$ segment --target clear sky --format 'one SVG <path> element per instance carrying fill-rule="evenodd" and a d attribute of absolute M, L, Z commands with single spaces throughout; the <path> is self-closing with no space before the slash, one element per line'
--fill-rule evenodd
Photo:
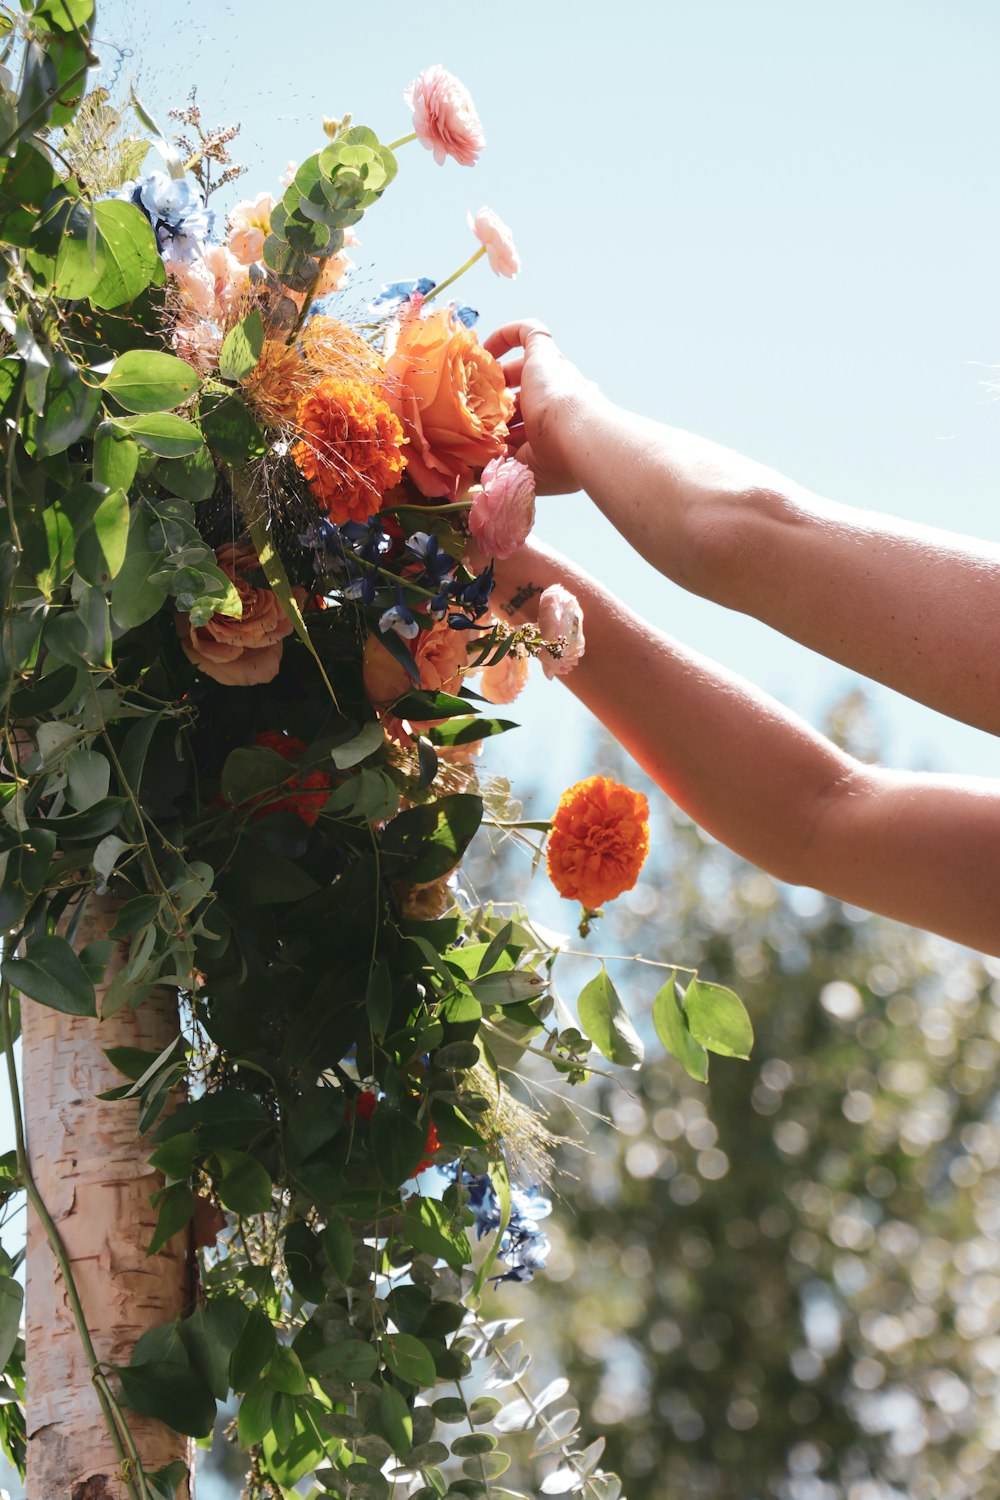
<path fill-rule="evenodd" d="M 525 268 L 517 282 L 499 282 L 481 263 L 460 285 L 463 298 L 481 309 L 483 330 L 522 313 L 546 319 L 570 355 L 619 403 L 732 445 L 843 501 L 1000 541 L 1000 405 L 988 387 L 1000 357 L 1000 203 L 997 140 L 1000 9 L 994 0 L 754 0 L 510 0 L 502 7 L 445 0 L 412 8 L 391 0 L 336 5 L 327 0 L 111 0 L 100 8 L 99 47 L 118 86 L 135 77 L 147 106 L 162 116 L 195 85 L 206 122 L 241 122 L 236 154 L 251 170 L 219 207 L 276 185 L 284 166 L 321 146 L 321 117 L 349 112 L 389 141 L 410 128 L 401 90 L 423 66 L 440 61 L 468 84 L 484 121 L 488 148 L 477 168 L 440 167 L 415 143 L 400 153 L 400 179 L 361 225 L 356 306 L 384 279 L 448 275 L 474 248 L 464 214 L 488 203 L 513 227 Z M 539 535 L 576 558 L 647 616 L 814 719 L 854 678 L 749 620 L 688 597 L 641 564 L 582 496 L 542 502 Z M 584 713 L 562 686 L 535 683 L 516 706 L 525 726 L 491 754 L 492 765 L 554 791 L 594 769 Z M 1000 775 L 1000 746 L 881 689 L 875 696 L 891 759 Z"/>

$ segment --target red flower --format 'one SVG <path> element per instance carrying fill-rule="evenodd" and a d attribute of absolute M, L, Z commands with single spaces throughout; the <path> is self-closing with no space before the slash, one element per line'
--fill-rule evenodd
<path fill-rule="evenodd" d="M 257 819 L 278 811 L 288 811 L 299 817 L 310 827 L 314 826 L 326 801 L 331 779 L 325 772 L 315 770 L 302 777 L 293 775 L 287 783 L 288 793 L 253 812 L 252 817 Z M 308 747 L 298 738 L 275 731 L 264 731 L 256 736 L 255 744 L 271 750 L 289 761 L 298 759 Z"/>

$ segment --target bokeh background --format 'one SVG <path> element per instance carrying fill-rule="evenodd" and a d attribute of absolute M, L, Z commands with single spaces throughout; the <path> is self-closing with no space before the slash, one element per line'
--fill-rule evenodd
<path fill-rule="evenodd" d="M 572 358 L 619 404 L 731 444 L 835 499 L 998 540 L 1000 413 L 992 388 L 1000 361 L 996 78 L 1000 56 L 1000 10 L 990 0 L 688 1 L 509 0 L 502 9 L 440 0 L 416 10 L 388 0 L 334 7 L 325 0 L 106 0 L 97 25 L 104 83 L 118 96 L 132 83 L 160 121 L 194 89 L 206 123 L 240 123 L 234 155 L 250 169 L 214 206 L 274 189 L 286 165 L 318 148 L 322 116 L 350 113 L 391 141 L 410 127 L 401 90 L 422 67 L 439 60 L 468 84 L 484 121 L 488 148 L 475 170 L 438 165 L 415 142 L 400 153 L 400 178 L 365 222 L 345 311 L 360 310 L 384 279 L 448 275 L 475 247 L 464 216 L 488 203 L 512 226 L 525 267 L 517 283 L 499 282 L 481 263 L 459 285 L 487 329 L 516 315 L 544 317 Z M 545 1329 L 540 1367 L 563 1361 L 633 1500 L 673 1494 L 727 1500 L 989 1500 L 1000 1495 L 1000 1125 L 993 1084 L 1000 1047 L 997 964 L 765 879 L 698 834 L 653 791 L 654 852 L 641 884 L 591 946 L 688 962 L 741 991 L 759 1026 L 751 1064 L 716 1062 L 706 1091 L 658 1056 L 624 1089 L 591 1088 L 582 1103 L 610 1119 L 560 1162 L 551 1272 L 529 1289 L 516 1287 L 517 1310 Z M 861 705 L 855 678 L 754 622 L 684 595 L 639 561 L 582 496 L 542 501 L 537 529 L 650 618 L 868 754 L 901 764 L 997 774 L 996 741 L 877 687 Z M 523 727 L 488 748 L 489 769 L 511 778 L 529 816 L 546 816 L 564 785 L 604 767 L 642 784 L 562 685 L 536 681 L 516 705 Z M 483 850 L 473 875 L 483 891 L 526 896 L 539 918 L 566 931 L 573 919 L 514 845 Z M 658 984 L 648 971 L 621 963 L 614 976 L 640 1019 Z M 217 1463 L 199 1492 L 210 1500 L 231 1500 L 239 1486 Z"/>

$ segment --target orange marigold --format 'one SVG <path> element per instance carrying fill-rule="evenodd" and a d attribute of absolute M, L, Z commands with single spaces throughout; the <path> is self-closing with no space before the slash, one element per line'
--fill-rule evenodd
<path fill-rule="evenodd" d="M 292 776 L 287 784 L 289 793 L 255 811 L 251 817 L 257 819 L 279 811 L 288 811 L 298 816 L 310 827 L 315 825 L 329 794 L 330 778 L 324 771 L 315 770 L 302 777 Z M 296 737 L 276 731 L 263 731 L 256 736 L 255 744 L 271 750 L 288 760 L 298 759 L 306 749 L 305 743 Z"/>
<path fill-rule="evenodd" d="M 402 425 L 383 398 L 365 381 L 327 375 L 300 400 L 296 419 L 301 436 L 291 453 L 322 508 L 338 525 L 349 520 L 362 521 L 379 510 L 385 493 L 397 483 L 404 466 Z"/>
<path fill-rule="evenodd" d="M 591 912 L 634 886 L 649 850 L 648 803 L 644 794 L 604 777 L 594 776 L 578 783 L 563 793 L 554 817 L 547 847 L 547 870 L 561 896 L 578 901 Z"/>

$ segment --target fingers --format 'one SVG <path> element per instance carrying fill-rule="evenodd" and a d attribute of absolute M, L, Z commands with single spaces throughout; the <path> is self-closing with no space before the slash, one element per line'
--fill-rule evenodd
<path fill-rule="evenodd" d="M 518 357 L 505 362 L 501 366 L 507 387 L 512 389 L 520 386 L 522 379 L 523 369 L 525 361 L 523 357 Z"/>
<path fill-rule="evenodd" d="M 492 333 L 484 342 L 483 347 L 497 359 L 514 348 L 523 347 L 526 353 L 529 352 L 531 343 L 542 338 L 552 338 L 550 330 L 538 320 L 528 319 L 508 323 Z"/>

